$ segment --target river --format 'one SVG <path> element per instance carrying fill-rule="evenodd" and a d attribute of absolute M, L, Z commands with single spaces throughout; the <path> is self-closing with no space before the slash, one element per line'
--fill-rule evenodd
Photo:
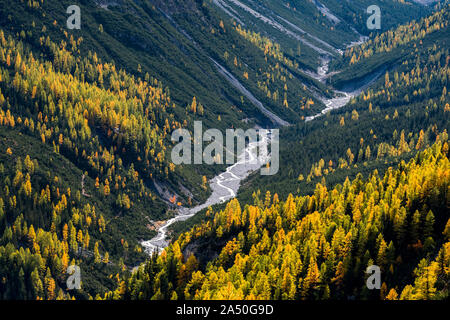
<path fill-rule="evenodd" d="M 212 192 L 206 202 L 192 208 L 178 207 L 176 216 L 166 221 L 157 231 L 157 235 L 154 238 L 140 243 L 148 254 L 158 251 L 168 246 L 170 241 L 167 238 L 168 228 L 175 223 L 180 221 L 184 221 L 190 218 L 200 211 L 210 206 L 225 202 L 235 197 L 239 189 L 241 181 L 248 177 L 250 173 L 260 169 L 262 165 L 268 162 L 269 158 L 263 159 L 258 157 L 258 148 L 263 144 L 269 144 L 270 140 L 270 134 L 269 137 L 260 141 L 250 143 L 238 158 L 236 163 L 228 167 L 225 172 L 221 173 L 209 181 Z M 365 79 L 360 83 L 351 89 L 344 91 L 334 91 L 337 96 L 333 98 L 320 98 L 326 106 L 320 113 L 306 118 L 305 121 L 310 121 L 319 117 L 334 109 L 340 108 L 344 106 L 355 96 L 379 78 L 379 76 L 386 70 L 379 70 Z M 265 114 L 275 123 L 279 125 L 288 125 L 288 123 L 282 120 L 263 107 L 262 103 L 247 91 L 244 86 L 225 69 L 214 61 L 220 72 L 227 80 L 234 85 L 240 87 L 237 89 L 247 96 L 251 95 L 250 100 Z M 323 76 L 327 74 L 329 59 L 321 59 L 321 65 L 319 66 L 317 74 L 313 75 L 318 80 L 323 79 Z"/>
<path fill-rule="evenodd" d="M 313 120 L 331 111 L 331 110 L 338 109 L 344 106 L 354 97 L 358 96 L 362 91 L 367 89 L 371 85 L 379 79 L 386 71 L 387 67 L 383 66 L 373 72 L 362 79 L 354 82 L 351 86 L 348 86 L 340 91 L 341 90 L 333 90 L 335 96 L 332 98 L 327 98 L 319 96 L 316 97 L 323 102 L 326 107 L 319 113 L 315 115 L 304 118 L 306 122 Z M 336 74 L 337 72 L 328 73 L 328 65 L 330 60 L 325 58 L 321 58 L 321 64 L 318 69 L 317 74 L 311 73 L 307 74 L 316 79 L 323 82 L 329 75 Z"/>
<path fill-rule="evenodd" d="M 269 145 L 271 136 L 269 129 L 269 134 L 263 135 L 261 141 L 251 142 L 237 158 L 237 162 L 230 166 L 222 173 L 210 180 L 210 187 L 212 192 L 206 202 L 200 205 L 190 208 L 180 207 L 177 211 L 177 215 L 165 222 L 163 226 L 158 229 L 158 234 L 150 240 L 141 242 L 141 244 L 149 255 L 155 251 L 159 251 L 169 245 L 169 240 L 166 239 L 169 226 L 177 222 L 186 220 L 193 216 L 200 211 L 213 205 L 225 202 L 235 197 L 240 186 L 241 181 L 248 177 L 250 173 L 259 169 L 270 160 L 270 155 L 266 156 L 262 156 L 258 154 L 258 149 L 264 145 Z"/>
<path fill-rule="evenodd" d="M 269 144 L 270 134 L 269 137 L 260 141 L 250 143 L 244 151 L 238 158 L 236 163 L 228 167 L 225 172 L 221 173 L 209 181 L 210 186 L 212 193 L 205 203 L 191 208 L 182 207 L 178 208 L 176 216 L 166 221 L 157 231 L 157 235 L 154 238 L 140 243 L 148 254 L 158 251 L 168 246 L 170 241 L 167 238 L 168 228 L 175 223 L 180 221 L 184 221 L 190 218 L 200 211 L 210 206 L 225 202 L 235 197 L 239 189 L 241 181 L 248 177 L 250 173 L 260 169 L 262 165 L 268 162 L 269 158 L 263 159 L 258 157 L 258 148 L 263 144 Z M 306 118 L 305 121 L 310 121 L 319 117 L 334 109 L 340 108 L 344 106 L 355 96 L 379 78 L 379 76 L 386 70 L 379 70 L 365 79 L 357 86 L 346 91 L 334 91 L 337 96 L 333 98 L 320 98 L 326 106 L 320 113 Z M 224 77 L 234 85 L 238 85 L 238 90 L 248 96 L 249 92 L 245 89 L 243 85 L 226 70 L 216 62 L 214 62 Z M 279 125 L 288 125 L 288 123 L 282 120 L 263 107 L 261 102 L 251 95 L 251 101 L 265 114 L 275 123 Z M 322 79 L 328 70 L 329 59 L 321 59 L 321 64 L 316 75 L 316 79 Z"/>
<path fill-rule="evenodd" d="M 157 235 L 151 239 L 140 243 L 147 253 L 151 254 L 156 251 L 159 252 L 164 248 L 168 246 L 170 242 L 167 238 L 168 232 L 168 228 L 175 223 L 180 221 L 184 221 L 190 218 L 200 211 L 213 205 L 225 202 L 235 197 L 239 189 L 241 181 L 248 177 L 250 173 L 260 169 L 262 165 L 268 162 L 269 158 L 264 159 L 258 158 L 258 148 L 263 144 L 269 144 L 270 140 L 270 134 L 268 138 L 262 140 L 262 141 L 250 143 L 238 158 L 236 163 L 228 167 L 225 172 L 218 175 L 209 181 L 212 192 L 206 202 L 193 208 L 179 207 L 175 216 L 164 223 L 157 231 Z M 341 91 L 334 90 L 335 98 L 316 97 L 324 103 L 325 107 L 321 112 L 315 115 L 307 117 L 304 121 L 311 121 L 321 116 L 334 109 L 340 108 L 346 105 L 352 97 L 359 95 L 362 91 L 375 81 L 386 70 L 379 70 L 361 81 L 352 88 L 345 89 Z M 240 83 L 232 74 L 216 61 L 210 58 L 213 62 L 221 75 L 242 94 L 248 98 L 251 102 L 277 126 L 286 126 L 290 124 L 271 112 Z M 320 54 L 320 65 L 316 73 L 310 71 L 300 70 L 319 81 L 324 82 L 326 78 L 338 72 L 328 72 L 332 54 L 324 50 L 308 44 Z M 237 0 L 229 0 L 251 12 L 252 14 L 286 33 L 292 35 L 292 32 L 283 27 L 273 20 L 265 17 L 244 5 Z M 367 40 L 367 38 L 361 36 L 359 41 L 352 43 L 350 46 L 358 45 Z M 225 5 L 224 1 L 220 0 L 215 0 L 214 3 Z M 296 33 L 295 38 L 305 43 L 305 39 L 300 39 Z M 329 49 L 333 48 L 328 45 Z"/>

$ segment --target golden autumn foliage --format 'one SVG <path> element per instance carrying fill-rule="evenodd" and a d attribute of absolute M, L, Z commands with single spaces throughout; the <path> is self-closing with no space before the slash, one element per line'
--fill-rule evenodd
<path fill-rule="evenodd" d="M 191 299 L 326 299 L 330 297 L 344 299 L 350 294 L 362 299 L 443 299 L 447 293 L 445 287 L 450 275 L 450 242 L 442 235 L 448 233 L 443 226 L 450 223 L 447 207 L 449 200 L 450 165 L 446 140 L 438 142 L 418 155 L 408 163 L 402 162 L 397 169 L 389 168 L 382 178 L 376 170 L 364 181 L 359 174 L 351 183 L 350 179 L 330 190 L 318 183 L 313 196 L 295 197 L 289 196 L 285 202 L 270 201 L 270 192 L 263 203 L 255 193 L 255 205 L 246 205 L 243 209 L 236 199 L 230 201 L 224 210 L 215 213 L 212 218 L 195 226 L 188 232 L 183 234 L 160 255 L 138 269 L 127 282 L 125 292 L 110 292 L 105 298 L 138 298 L 134 293 L 147 291 L 145 298 L 166 299 L 173 297 Z M 383 290 L 374 295 L 365 287 L 366 267 L 375 263 L 390 275 L 383 279 Z M 218 256 L 210 262 L 204 272 L 186 261 L 204 260 L 208 254 L 208 244 L 220 238 L 223 244 Z M 407 281 L 399 281 L 399 272 L 405 275 L 403 261 L 407 260 L 414 266 Z M 148 277 L 148 270 L 154 272 L 156 281 Z M 179 279 L 175 286 L 167 279 Z M 198 248 L 192 252 L 185 248 Z"/>

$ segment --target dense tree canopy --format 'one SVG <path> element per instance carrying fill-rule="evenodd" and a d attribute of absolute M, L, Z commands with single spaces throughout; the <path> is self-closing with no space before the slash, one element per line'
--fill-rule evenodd
<path fill-rule="evenodd" d="M 129 278 L 123 280 L 119 289 L 105 297 L 110 298 L 133 299 L 167 299 L 175 297 L 187 299 L 324 299 L 328 298 L 347 299 L 352 296 L 361 299 L 442 299 L 448 296 L 450 256 L 449 229 L 450 221 L 448 216 L 450 163 L 448 157 L 448 137 L 443 133 L 432 147 L 420 153 L 408 163 L 403 162 L 396 168 L 389 168 L 383 177 L 375 170 L 366 181 L 359 176 L 353 181 L 347 180 L 330 191 L 320 183 L 312 196 L 298 197 L 288 196 L 284 202 L 267 192 L 262 200 L 260 193 L 254 194 L 254 205 L 246 205 L 243 209 L 237 200 L 230 201 L 225 210 L 209 214 L 211 218 L 183 234 L 160 255 L 156 255 Z M 381 291 L 369 291 L 365 283 L 367 267 L 375 264 L 381 268 L 383 285 Z M 216 250 L 220 253 L 205 266 L 205 260 Z"/>

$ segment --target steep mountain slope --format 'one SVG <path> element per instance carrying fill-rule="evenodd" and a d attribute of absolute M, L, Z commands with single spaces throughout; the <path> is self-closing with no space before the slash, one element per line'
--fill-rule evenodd
<path fill-rule="evenodd" d="M 109 274 L 120 272 L 119 260 L 128 265 L 133 265 L 144 259 L 146 255 L 140 249 L 138 240 L 152 236 L 153 232 L 146 227 L 150 222 L 147 216 L 143 214 L 150 205 L 153 209 L 151 215 L 153 219 L 163 219 L 165 215 L 165 205 L 153 195 L 149 197 L 135 197 L 140 191 L 140 187 L 127 172 L 120 170 L 122 177 L 128 179 L 126 192 L 121 194 L 120 202 L 114 192 L 107 196 L 96 186 L 96 182 L 61 154 L 54 152 L 53 148 L 30 136 L 19 126 L 14 129 L 0 126 L 0 178 L 1 184 L 0 201 L 0 272 L 2 279 L 0 286 L 0 299 L 27 299 L 65 297 L 61 289 L 66 290 L 64 273 L 69 263 L 79 265 L 83 270 L 83 290 L 76 296 L 86 298 L 85 292 L 92 294 L 113 288 L 114 282 L 108 278 Z M 100 258 L 104 259 L 104 263 L 93 261 Z M 109 255 L 110 262 L 104 255 Z M 147 188 L 146 193 L 152 195 Z"/>
<path fill-rule="evenodd" d="M 223 96 L 228 106 L 235 101 L 246 111 L 245 117 L 262 124 L 271 121 L 227 82 L 209 56 L 217 52 L 222 55 L 227 44 L 226 29 L 219 21 L 214 22 L 221 34 L 214 49 L 198 49 L 198 45 L 183 34 L 167 14 L 146 5 L 138 6 L 133 2 L 121 2 L 119 7 L 99 6 L 91 1 L 81 6 L 83 26 L 81 30 L 68 31 L 65 27 L 65 2 L 54 1 L 17 3 L 20 10 L 4 1 L 0 5 L 1 15 L 5 18 L 0 35 L 0 121 L 4 142 L 2 146 L 1 233 L 2 284 L 0 288 L 1 297 L 6 299 L 67 298 L 68 294 L 65 290 L 65 271 L 69 263 L 89 268 L 80 297 L 101 293 L 111 285 L 110 276 L 118 271 L 123 272 L 145 258 L 140 247 L 135 245 L 141 240 L 150 238 L 161 220 L 172 214 L 171 210 L 184 202 L 200 201 L 207 196 L 199 174 L 188 168 L 176 168 L 166 157 L 171 130 L 192 125 L 193 119 L 201 119 L 220 128 L 241 124 L 241 111 L 218 104 Z M 287 85 L 305 92 L 299 81 L 279 66 L 275 57 L 268 56 L 229 26 L 236 43 L 229 49 L 235 60 L 242 57 L 248 59 L 255 70 L 270 69 L 278 74 L 271 84 L 286 91 Z M 199 69 L 205 61 L 210 74 L 206 75 L 199 71 L 199 82 L 193 83 L 192 92 L 205 92 L 212 97 L 208 106 L 201 100 L 204 95 L 189 94 L 187 107 L 173 102 L 171 92 L 153 75 L 163 74 L 165 79 L 176 88 L 174 93 L 185 92 L 179 81 L 197 74 L 195 70 L 181 73 L 168 65 L 173 61 Z M 164 203 L 153 188 L 153 181 L 164 180 L 176 190 L 182 190 L 180 183 L 191 190 L 170 203 Z M 150 22 L 157 32 L 142 33 L 141 29 L 123 19 L 134 17 L 143 24 L 149 12 L 154 12 L 156 17 Z M 268 108 L 295 114 L 273 98 L 266 99 Z M 212 38 L 217 36 L 207 20 L 202 26 L 192 23 L 191 29 L 209 28 Z M 183 47 L 176 41 L 184 41 L 192 50 L 183 54 L 187 60 L 179 60 Z M 266 95 L 251 79 L 255 96 Z M 157 52 L 150 51 L 147 43 L 158 44 Z M 233 66 L 241 69 L 249 66 L 240 61 Z M 178 38 L 165 34 L 164 25 Z M 220 92 L 213 93 L 214 89 L 207 86 L 216 84 Z M 201 40 L 206 44 L 215 42 L 207 37 Z M 124 30 L 112 30 L 117 25 L 123 26 Z M 51 167 L 68 169 L 61 172 Z M 118 23 L 110 27 L 109 20 Z M 152 57 L 164 57 L 167 62 Z M 298 95 L 298 91 L 289 91 L 293 95 Z M 285 93 L 286 106 L 289 94 Z M 23 158 L 27 163 L 24 171 Z"/>
<path fill-rule="evenodd" d="M 164 158 L 164 128 L 165 122 L 174 117 L 170 113 L 170 98 L 153 79 L 153 86 L 122 71 L 117 72 L 114 65 L 101 63 L 95 54 L 78 60 L 63 45 L 59 46 L 47 39 L 40 38 L 44 51 L 52 60 L 36 59 L 29 46 L 0 31 L 0 121 L 2 133 L 2 187 L 0 194 L 4 214 L 1 221 L 3 258 L 8 260 L 3 266 L 10 271 L 5 274 L 5 279 L 38 269 L 40 273 L 35 275 L 31 283 L 30 273 L 20 276 L 21 288 L 47 283 L 51 290 L 34 295 L 41 297 L 61 296 L 55 281 L 63 282 L 61 277 L 70 260 L 77 259 L 99 262 L 99 247 L 107 257 L 107 249 L 117 263 L 123 254 L 123 245 L 129 241 L 137 251 L 124 259 L 129 265 L 144 257 L 135 247 L 140 239 L 153 233 L 145 227 L 150 219 L 166 217 L 165 205 L 149 188 L 147 180 L 153 176 L 166 175 L 173 170 Z M 30 289 L 11 295 L 10 289 L 14 287 L 14 281 L 6 281 L 1 291 L 5 298 L 30 296 Z M 29 255 L 30 251 L 36 257 L 22 259 L 15 270 L 10 268 L 12 254 Z M 73 40 L 71 49 L 78 44 Z M 41 259 L 36 266 L 34 259 Z M 83 250 L 92 253 L 85 256 Z M 141 226 L 134 224 L 140 220 Z"/>
<path fill-rule="evenodd" d="M 407 164 L 403 161 L 396 169 L 390 168 L 383 177 L 376 170 L 364 181 L 360 175 L 352 182 L 348 180 L 330 190 L 318 183 L 313 196 L 295 197 L 291 195 L 283 202 L 269 192 L 263 197 L 256 197 L 253 205 L 242 207 L 237 200 L 232 200 L 222 212 L 210 212 L 208 220 L 185 233 L 158 257 L 154 256 L 145 266 L 141 266 L 129 279 L 124 279 L 117 290 L 108 294 L 105 298 L 124 299 L 349 299 L 448 299 L 448 287 L 450 256 L 450 221 L 448 216 L 450 163 L 448 157 L 448 135 L 443 133 L 432 147 L 420 153 Z M 382 270 L 381 290 L 367 290 L 365 268 L 375 264 Z"/>
<path fill-rule="evenodd" d="M 415 150 L 425 147 L 427 143 L 434 141 L 437 132 L 449 131 L 449 97 L 447 91 L 448 86 L 449 64 L 448 22 L 449 8 L 447 7 L 427 18 L 376 36 L 365 44 L 347 50 L 342 65 L 347 65 L 342 72 L 332 77 L 332 82 L 349 90 L 373 72 L 384 72 L 384 77 L 360 95 L 352 99 L 348 105 L 321 118 L 283 130 L 280 137 L 285 141 L 280 148 L 280 173 L 270 178 L 255 175 L 250 182 L 254 188 L 245 188 L 241 199 L 249 200 L 256 189 L 275 190 L 284 196 L 295 191 L 305 194 L 312 192 L 315 183 L 324 179 L 332 184 L 343 181 L 347 175 L 353 176 L 359 172 L 370 172 L 370 168 L 385 168 L 384 162 L 398 161 L 399 156 L 414 156 Z"/>
<path fill-rule="evenodd" d="M 49 35 L 54 42 L 67 41 L 65 32 L 77 39 L 81 37 L 84 39 L 78 48 L 83 56 L 90 50 L 96 53 L 104 62 L 113 62 L 119 68 L 124 68 L 131 74 L 144 78 L 146 73 L 158 79 L 171 90 L 175 104 L 183 109 L 190 105 L 194 96 L 204 109 L 202 119 L 208 127 L 227 128 L 231 126 L 246 126 L 240 121 L 249 118 L 254 122 L 262 124 L 271 124 L 256 106 L 231 85 L 221 74 L 211 58 L 221 63 L 226 63 L 225 54 L 230 57 L 229 65 L 233 67 L 233 61 L 236 57 L 239 68 L 234 75 L 245 84 L 256 97 L 281 117 L 284 111 L 282 92 L 285 83 L 276 77 L 273 91 L 278 90 L 279 99 L 268 99 L 266 92 L 257 89 L 255 79 L 244 79 L 243 74 L 248 73 L 250 77 L 259 70 L 270 70 L 276 68 L 277 62 L 269 57 L 267 62 L 264 54 L 238 35 L 231 24 L 222 20 L 200 2 L 192 0 L 173 3 L 169 1 L 145 1 L 141 2 L 123 0 L 114 2 L 90 1 L 80 3 L 82 26 L 80 30 L 67 30 L 65 26 L 68 15 L 65 10 L 71 3 L 67 1 L 45 1 L 39 6 L 29 7 L 26 1 L 18 3 L 19 8 L 10 6 L 6 0 L 0 4 L 0 13 L 9 19 L 4 27 L 14 33 L 34 30 L 27 40 L 34 40 L 36 48 L 40 48 L 37 41 L 42 34 Z M 302 83 L 296 78 L 288 79 L 289 91 L 288 101 L 292 107 L 300 95 L 308 97 L 309 93 L 302 90 Z M 293 109 L 297 111 L 284 116 L 295 117 L 303 111 Z M 216 120 L 219 114 L 222 121 Z M 280 72 L 274 69 L 271 73 Z M 34 20 L 35 27 L 31 27 Z M 46 30 L 42 32 L 44 25 Z"/>
<path fill-rule="evenodd" d="M 337 56 L 351 43 L 361 40 L 362 35 L 368 35 L 371 31 L 366 28 L 366 21 L 369 16 L 366 12 L 369 5 L 378 5 L 382 13 L 382 31 L 388 30 L 394 26 L 425 15 L 430 12 L 427 7 L 394 1 L 336 1 L 332 0 L 322 1 L 313 0 L 309 1 L 289 1 L 285 2 L 273 1 L 231 0 L 214 0 L 213 3 L 224 15 L 245 27 L 250 25 L 253 30 L 278 41 L 288 53 L 306 67 L 315 71 L 318 66 L 317 55 L 326 55 Z"/>
<path fill-rule="evenodd" d="M 430 234 L 436 243 L 411 235 L 411 246 L 426 245 L 421 253 L 436 255 L 445 238 L 438 234 L 445 219 L 441 213 L 447 172 L 448 93 L 448 7 L 427 20 L 411 23 L 414 28 L 411 34 L 404 27 L 371 37 L 366 45 L 345 50 L 349 43 L 360 40 L 365 20 L 364 8 L 352 2 L 326 1 L 250 1 L 152 0 L 80 0 L 81 30 L 66 28 L 68 0 L 16 1 L 14 6 L 8 1 L 0 0 L 0 184 L 0 299 L 84 299 L 102 296 L 120 284 L 122 289 L 107 297 L 192 298 L 207 274 L 195 273 L 201 278 L 189 288 L 190 276 L 224 246 L 234 231 L 226 226 L 202 224 L 208 231 L 203 240 L 192 233 L 192 251 L 205 240 L 212 242 L 200 264 L 193 258 L 185 264 L 176 245 L 142 268 L 125 283 L 134 267 L 148 258 L 139 243 L 154 236 L 163 223 L 184 207 L 203 203 L 209 194 L 207 181 L 225 166 L 175 166 L 170 159 L 172 130 L 179 128 L 192 129 L 194 120 L 201 120 L 205 128 L 287 127 L 282 129 L 281 168 L 279 175 L 270 178 L 252 177 L 240 197 L 248 202 L 259 197 L 259 190 L 277 192 L 283 199 L 290 193 L 313 193 L 317 182 L 326 177 L 329 187 L 343 181 L 345 177 L 380 170 L 410 158 L 437 140 L 439 145 L 426 152 L 425 168 L 445 173 L 438 199 L 426 195 L 420 199 L 430 204 L 437 222 Z M 336 93 L 330 83 L 344 90 L 380 73 L 380 62 L 389 66 L 387 75 L 368 91 L 351 101 L 350 105 L 329 115 L 304 123 L 322 111 Z M 425 7 L 394 1 L 381 1 L 380 5 L 386 12 L 386 27 L 429 13 Z M 68 265 L 78 265 L 83 269 L 82 290 L 68 292 L 66 285 Z M 273 291 L 268 297 L 304 297 L 290 287 L 286 292 Z M 228 205 L 227 213 L 232 220 L 241 214 L 236 200 Z M 226 297 L 222 293 L 204 289 L 198 297 Z M 412 163 L 406 173 L 429 179 L 433 174 L 414 171 Z M 346 211 L 340 226 L 348 232 L 349 215 Z M 142 279 L 157 272 L 156 282 L 141 283 Z M 280 217 L 286 228 L 294 230 L 291 219 Z M 422 269 L 437 273 L 436 264 L 422 265 Z M 233 260 L 216 263 L 227 272 Z M 418 207 L 420 219 L 428 219 L 425 207 Z M 247 228 L 247 212 L 239 218 L 242 228 Z M 253 232 L 248 237 L 248 243 L 265 235 Z M 258 203 L 252 214 L 269 210 Z M 328 214 L 333 208 L 322 205 L 317 210 Z M 245 290 L 233 297 L 253 297 Z M 175 247 L 175 259 L 164 261 Z M 180 287 L 164 288 L 175 283 L 175 275 Z M 269 225 L 266 230 L 275 234 L 278 230 Z M 142 292 L 121 292 L 135 287 Z M 317 296 L 306 289 L 305 297 Z M 321 286 L 320 296 L 330 290 Z M 401 240 L 398 255 L 404 256 Z M 443 162 L 433 162 L 432 153 Z M 310 257 L 301 256 L 304 266 Z M 368 249 L 373 256 L 375 243 Z M 334 71 L 327 74 L 329 62 Z M 232 253 L 234 243 L 225 249 Z"/>

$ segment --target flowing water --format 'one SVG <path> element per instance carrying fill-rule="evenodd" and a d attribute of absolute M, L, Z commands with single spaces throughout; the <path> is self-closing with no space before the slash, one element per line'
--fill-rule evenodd
<path fill-rule="evenodd" d="M 203 209 L 213 205 L 225 202 L 235 197 L 240 186 L 241 181 L 248 177 L 250 173 L 259 169 L 270 160 L 270 156 L 264 158 L 258 157 L 258 148 L 262 147 L 264 144 L 268 145 L 270 141 L 270 135 L 263 137 L 261 141 L 249 143 L 247 147 L 239 157 L 237 162 L 229 167 L 222 173 L 210 180 L 210 186 L 212 193 L 205 203 L 192 208 L 179 207 L 177 210 L 176 216 L 168 220 L 159 228 L 156 236 L 149 240 L 141 242 L 141 244 L 149 255 L 155 251 L 158 252 L 169 245 L 170 240 L 167 239 L 168 229 L 174 223 L 187 220 Z M 340 108 L 346 105 L 352 97 L 356 96 L 365 88 L 378 79 L 378 78 L 384 71 L 380 70 L 366 79 L 355 88 L 347 91 L 335 91 L 336 97 L 330 99 L 326 98 L 321 98 L 326 107 L 319 113 L 313 116 L 307 117 L 305 121 L 310 121 L 325 114 L 331 110 Z M 263 107 L 262 103 L 250 94 L 253 101 L 260 109 L 276 123 L 283 125 L 289 124 L 282 120 Z M 236 85 L 247 93 L 243 85 L 221 66 L 215 62 L 224 77 L 231 81 Z M 327 73 L 329 60 L 327 59 L 321 59 L 321 65 L 318 70 L 317 79 Z"/>
<path fill-rule="evenodd" d="M 230 166 L 222 173 L 210 180 L 210 185 L 212 192 L 210 196 L 205 203 L 192 208 L 179 207 L 176 216 L 166 221 L 163 226 L 158 229 L 158 234 L 150 240 L 141 242 L 146 252 L 150 254 L 155 251 L 159 252 L 162 249 L 168 246 L 169 242 L 166 238 L 168 231 L 168 227 L 179 221 L 185 221 L 200 211 L 210 206 L 224 202 L 235 197 L 240 186 L 241 181 L 248 177 L 250 173 L 256 171 L 269 161 L 270 155 L 265 156 L 258 154 L 259 149 L 269 144 L 271 138 L 270 129 L 268 135 L 261 135 L 262 139 L 258 141 L 249 143 L 242 153 L 237 159 L 236 163 Z"/>
<path fill-rule="evenodd" d="M 176 216 L 168 220 L 159 228 L 156 236 L 149 240 L 141 242 L 141 244 L 149 255 L 155 251 L 158 252 L 169 245 L 170 240 L 167 239 L 168 227 L 177 222 L 186 220 L 190 218 L 200 211 L 210 206 L 225 202 L 235 197 L 240 186 L 241 181 L 248 177 L 250 173 L 256 171 L 269 161 L 269 157 L 265 158 L 258 157 L 258 148 L 262 147 L 264 144 L 268 145 L 270 141 L 270 135 L 260 141 L 250 143 L 239 157 L 236 163 L 230 166 L 222 173 L 210 180 L 210 186 L 212 193 L 205 203 L 192 208 L 179 207 L 177 210 Z M 310 121 L 325 114 L 331 110 L 340 108 L 346 105 L 352 97 L 356 96 L 365 88 L 378 79 L 378 78 L 384 71 L 380 70 L 366 79 L 355 88 L 347 91 L 334 91 L 338 96 L 330 99 L 326 98 L 321 98 L 326 107 L 319 113 L 313 116 L 307 117 L 305 121 Z M 253 96 L 251 97 L 254 103 L 276 123 L 283 125 L 289 124 L 272 113 L 263 107 L 262 103 Z M 316 75 L 317 79 L 327 73 L 329 60 L 327 59 L 321 59 L 321 64 Z M 241 91 L 246 89 L 221 66 L 217 66 L 223 75 L 239 87 Z"/>
<path fill-rule="evenodd" d="M 268 145 L 270 141 L 270 134 L 260 141 L 249 143 L 241 155 L 238 156 L 238 161 L 234 164 L 230 166 L 222 173 L 210 180 L 210 186 L 212 193 L 205 203 L 192 208 L 178 207 L 176 216 L 166 221 L 157 231 L 157 235 L 151 239 L 140 243 L 147 253 L 159 252 L 169 245 L 170 240 L 167 239 L 168 229 L 174 223 L 187 220 L 203 209 L 221 203 L 228 201 L 236 196 L 242 180 L 248 177 L 250 173 L 259 169 L 270 160 L 270 156 L 262 157 L 258 156 L 258 149 L 265 144 Z M 357 95 L 376 80 L 386 70 L 379 70 L 370 75 L 359 83 L 350 88 L 340 91 L 334 90 L 335 96 L 334 98 L 317 97 L 325 104 L 325 108 L 320 113 L 306 118 L 305 121 L 310 121 L 325 114 L 331 110 L 340 108 L 344 106 L 349 102 L 351 98 Z M 254 97 L 233 75 L 216 61 L 210 58 L 216 66 L 220 74 L 238 90 L 243 94 L 264 114 L 275 124 L 279 126 L 287 126 L 289 123 L 266 109 L 261 102 Z M 307 43 L 321 54 L 320 61 L 320 65 L 316 73 L 308 71 L 304 72 L 319 81 L 324 82 L 326 78 L 333 74 L 328 72 L 328 68 L 331 58 L 331 53 Z M 243 8 L 256 17 L 284 32 L 305 43 L 305 39 L 282 26 L 272 19 L 268 18 L 253 10 L 236 0 L 229 0 L 233 3 Z M 222 0 L 215 0 L 214 3 L 224 8 L 227 4 Z M 356 45 L 366 41 L 366 38 L 361 36 L 360 41 L 350 44 Z M 231 10 L 233 8 L 226 6 Z"/>

